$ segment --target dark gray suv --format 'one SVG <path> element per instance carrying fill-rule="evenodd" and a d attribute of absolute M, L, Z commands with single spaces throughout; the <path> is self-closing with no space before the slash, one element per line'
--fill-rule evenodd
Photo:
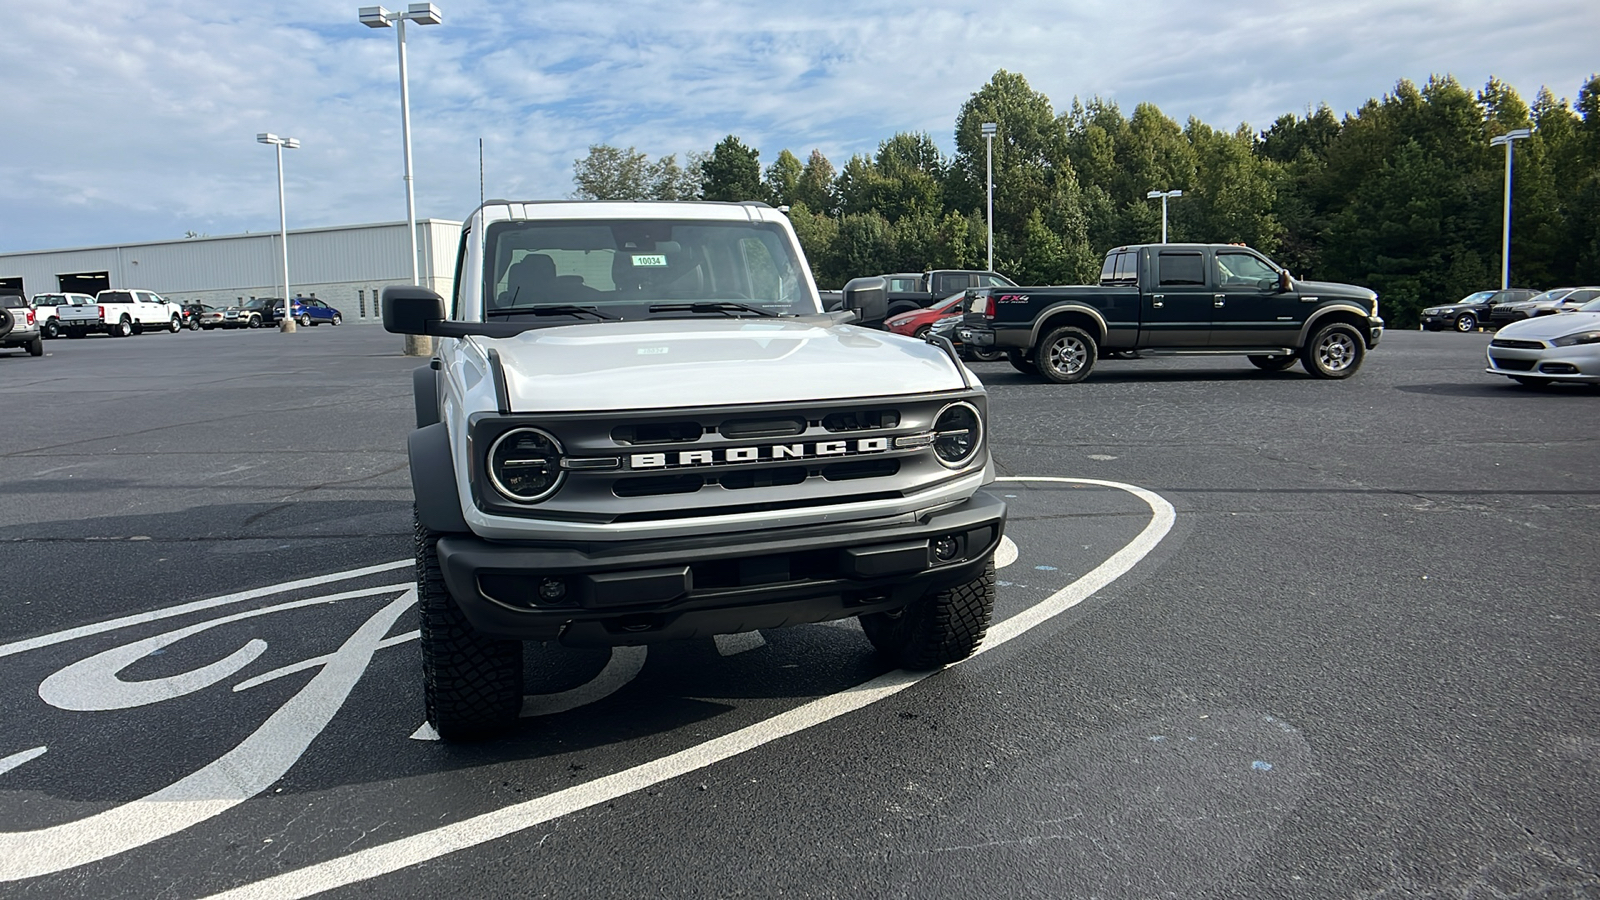
<path fill-rule="evenodd" d="M 1479 326 L 1490 322 L 1493 308 L 1499 304 L 1520 302 L 1536 296 L 1539 292 L 1531 289 L 1505 289 L 1494 291 L 1478 291 L 1453 304 L 1430 307 L 1422 310 L 1422 325 L 1428 331 L 1438 331 L 1450 328 L 1462 333 L 1475 331 Z"/>

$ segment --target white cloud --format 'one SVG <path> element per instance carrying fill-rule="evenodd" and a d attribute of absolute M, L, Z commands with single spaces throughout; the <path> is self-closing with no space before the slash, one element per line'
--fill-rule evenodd
<path fill-rule="evenodd" d="M 559 197 L 571 191 L 571 163 L 593 143 L 632 145 L 653 156 L 706 149 L 735 132 L 768 162 L 784 147 L 803 157 L 817 147 L 839 164 L 901 130 L 927 130 L 948 152 L 958 108 L 1000 68 L 1022 73 L 1062 111 L 1076 97 L 1103 96 L 1124 108 L 1149 100 L 1180 122 L 1193 115 L 1218 128 L 1267 127 L 1276 116 L 1325 102 L 1341 113 L 1392 89 L 1397 80 L 1451 72 L 1471 89 L 1498 75 L 1530 100 L 1541 85 L 1570 98 L 1593 70 L 1592 35 L 1600 32 L 1600 14 L 1590 0 L 1539 0 L 1515 6 L 1482 2 L 1246 2 L 1224 5 L 1142 0 L 1119 2 L 926 2 L 774 4 L 742 0 L 690 0 L 677 4 L 444 0 L 444 25 L 408 29 L 418 214 L 459 218 L 478 202 L 477 140 L 485 140 L 490 196 Z M 356 6 L 301 0 L 243 7 L 190 0 L 130 4 L 74 0 L 67 3 L 17 5 L 6 14 L 11 65 L 0 103 L 6 138 L 0 152 L 0 250 L 176 237 L 189 229 L 214 233 L 276 229 L 276 179 L 270 149 L 253 142 L 259 130 L 298 136 L 304 147 L 284 154 L 292 227 L 391 220 L 404 217 L 394 32 L 365 29 L 355 21 Z"/>

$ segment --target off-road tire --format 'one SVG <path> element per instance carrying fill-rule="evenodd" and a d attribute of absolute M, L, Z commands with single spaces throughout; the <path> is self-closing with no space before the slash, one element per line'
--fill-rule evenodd
<path fill-rule="evenodd" d="M 983 574 L 972 581 L 927 596 L 895 612 L 866 614 L 859 617 L 863 631 L 876 649 L 900 667 L 910 670 L 935 669 L 970 657 L 981 643 L 991 622 L 995 598 L 995 568 L 992 556 L 985 563 Z"/>
<path fill-rule="evenodd" d="M 0 337 L 3 337 L 11 332 L 15 326 L 15 316 L 6 307 L 0 306 Z"/>
<path fill-rule="evenodd" d="M 1272 354 L 1270 355 L 1249 355 L 1248 360 L 1257 368 L 1267 371 L 1282 371 L 1292 367 L 1298 360 L 1294 354 Z"/>
<path fill-rule="evenodd" d="M 1036 371 L 1046 380 L 1059 384 L 1076 383 L 1086 378 L 1092 370 L 1099 354 L 1096 340 L 1086 330 L 1073 326 L 1065 326 L 1053 330 L 1039 343 L 1034 352 Z"/>
<path fill-rule="evenodd" d="M 1478 321 L 1474 315 L 1470 313 L 1463 313 L 1455 320 L 1454 329 L 1459 332 L 1466 333 L 1474 331 L 1478 325 Z"/>
<path fill-rule="evenodd" d="M 1342 379 L 1353 375 L 1361 366 L 1365 353 L 1365 344 L 1360 334 L 1352 326 L 1342 323 L 1333 323 L 1319 329 L 1301 351 L 1301 361 L 1306 371 L 1315 377 L 1327 379 Z"/>
<path fill-rule="evenodd" d="M 427 720 L 445 741 L 482 739 L 504 732 L 518 722 L 524 690 L 522 642 L 487 637 L 475 631 L 447 590 L 439 565 L 436 547 L 439 535 L 425 528 L 413 509 L 421 646 Z"/>
<path fill-rule="evenodd" d="M 1006 357 L 1011 366 L 1021 374 L 1034 375 L 1038 373 L 1037 368 L 1021 349 L 1012 349 L 1006 350 Z"/>
<path fill-rule="evenodd" d="M 36 337 L 27 344 L 26 348 L 29 355 L 35 357 L 41 357 L 44 353 L 44 349 L 42 337 Z"/>

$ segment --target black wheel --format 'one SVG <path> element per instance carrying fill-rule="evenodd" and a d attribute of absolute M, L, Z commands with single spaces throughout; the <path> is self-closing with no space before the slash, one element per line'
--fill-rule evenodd
<path fill-rule="evenodd" d="M 331 322 L 332 326 L 337 326 L 342 325 L 342 315 L 337 314 L 332 317 Z"/>
<path fill-rule="evenodd" d="M 1013 368 L 1024 374 L 1037 374 L 1037 369 L 1032 361 L 1019 349 L 1007 349 L 1006 358 Z"/>
<path fill-rule="evenodd" d="M 435 549 L 439 535 L 425 528 L 413 511 L 422 659 L 427 720 L 444 740 L 451 741 L 489 737 L 509 729 L 519 719 L 523 693 L 522 642 L 485 637 L 472 628 L 445 586 Z"/>
<path fill-rule="evenodd" d="M 59 323 L 57 319 L 52 318 L 46 322 L 43 331 L 43 336 L 50 339 L 56 339 L 60 334 Z"/>
<path fill-rule="evenodd" d="M 859 617 L 863 631 L 876 649 L 900 667 L 913 670 L 934 669 L 967 658 L 978 648 L 990 624 L 995 598 L 995 567 L 991 556 L 979 578 L 945 591 L 931 594 L 895 612 L 865 614 Z"/>
<path fill-rule="evenodd" d="M 125 337 L 134 334 L 135 330 L 133 324 L 127 317 L 124 317 L 110 327 L 109 334 L 114 337 Z"/>
<path fill-rule="evenodd" d="M 249 318 L 247 327 L 254 329 L 256 328 L 260 328 L 262 324 L 260 316 L 252 315 Z"/>
<path fill-rule="evenodd" d="M 1348 377 L 1358 370 L 1364 358 L 1365 350 L 1363 340 L 1353 327 L 1342 323 L 1334 323 L 1320 329 L 1302 351 L 1302 363 L 1307 372 L 1319 378 L 1340 379 Z"/>
<path fill-rule="evenodd" d="M 1297 361 L 1296 357 L 1292 354 L 1275 354 L 1271 355 L 1252 355 L 1248 357 L 1249 361 L 1258 368 L 1268 371 L 1280 371 L 1285 370 L 1294 365 Z"/>
<path fill-rule="evenodd" d="M 1549 386 L 1551 382 L 1547 379 L 1527 376 L 1508 376 L 1519 385 L 1532 388 L 1544 388 Z"/>
<path fill-rule="evenodd" d="M 188 325 L 189 330 L 193 332 L 200 330 L 198 318 L 192 317 Z"/>
<path fill-rule="evenodd" d="M 994 348 L 985 349 L 971 348 L 964 348 L 964 354 L 968 360 L 982 362 L 990 362 L 999 360 L 1005 351 Z"/>
<path fill-rule="evenodd" d="M 303 327 L 310 327 L 312 324 L 312 320 L 309 314 L 303 314 L 299 318 L 299 325 Z"/>
<path fill-rule="evenodd" d="M 182 330 L 183 325 L 180 316 L 173 316 L 169 323 L 169 332 L 175 334 Z"/>
<path fill-rule="evenodd" d="M 44 350 L 42 337 L 36 337 L 26 345 L 27 352 L 30 356 L 39 357 L 43 355 Z"/>
<path fill-rule="evenodd" d="M 1457 331 L 1462 333 L 1471 332 L 1476 329 L 1478 322 L 1474 315 L 1470 313 L 1462 313 L 1456 320 L 1454 326 Z"/>
<path fill-rule="evenodd" d="M 1096 340 L 1082 329 L 1074 326 L 1067 326 L 1056 329 L 1049 333 L 1039 345 L 1035 353 L 1036 369 L 1041 376 L 1052 382 L 1062 384 L 1079 382 L 1088 376 L 1099 354 Z"/>

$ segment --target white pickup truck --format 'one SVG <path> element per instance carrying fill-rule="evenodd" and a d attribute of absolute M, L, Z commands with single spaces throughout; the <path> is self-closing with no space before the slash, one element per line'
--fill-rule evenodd
<path fill-rule="evenodd" d="M 825 313 L 792 228 L 783 213 L 762 203 L 494 201 L 475 211 L 464 232 L 453 301 L 418 287 L 389 287 L 381 304 L 388 331 L 439 337 L 438 358 L 413 374 L 418 428 L 409 437 L 427 719 L 445 740 L 476 737 L 514 725 L 521 707 L 524 639 L 588 648 L 638 644 L 856 617 L 871 644 L 895 665 L 932 669 L 971 655 L 989 626 L 995 596 L 994 553 L 1003 535 L 1005 502 L 982 488 L 995 479 L 986 439 L 987 393 L 950 346 L 863 328 L 886 318 L 886 284 L 880 277 L 847 284 L 839 313 Z"/>
<path fill-rule="evenodd" d="M 62 307 L 92 307 L 96 305 L 93 296 L 80 293 L 51 293 L 34 295 L 30 304 L 34 310 L 44 338 L 53 339 L 61 334 L 58 309 Z"/>
<path fill-rule="evenodd" d="M 176 333 L 183 328 L 182 307 L 153 292 L 144 290 L 114 289 L 97 292 L 94 305 L 81 307 L 58 307 L 58 330 L 69 337 L 81 337 L 89 333 L 104 332 L 117 338 L 150 330 L 164 329 Z"/>

